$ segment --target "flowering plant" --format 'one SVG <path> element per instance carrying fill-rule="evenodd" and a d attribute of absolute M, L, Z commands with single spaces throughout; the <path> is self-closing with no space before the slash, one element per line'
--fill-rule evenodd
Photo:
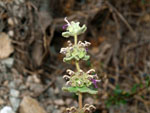
<path fill-rule="evenodd" d="M 92 111 L 96 109 L 93 105 L 85 104 L 83 108 L 82 103 L 82 95 L 83 93 L 96 94 L 99 92 L 91 87 L 93 84 L 96 89 L 97 87 L 97 82 L 100 82 L 100 80 L 98 80 L 98 77 L 96 73 L 95 75 L 95 70 L 93 69 L 88 70 L 90 71 L 84 72 L 84 71 L 80 69 L 79 62 L 80 61 L 82 60 L 87 61 L 90 57 L 91 56 L 87 55 L 87 49 L 86 49 L 91 43 L 86 41 L 84 42 L 78 41 L 78 37 L 76 36 L 83 34 L 86 30 L 87 28 L 84 24 L 81 28 L 79 24 L 79 22 L 73 22 L 75 21 L 69 22 L 66 17 L 64 20 L 68 23 L 62 27 L 64 28 L 62 29 L 66 29 L 66 32 L 63 32 L 62 35 L 63 37 L 67 38 L 71 36 L 75 37 L 74 38 L 74 44 L 70 41 L 68 41 L 68 47 L 64 48 L 61 48 L 60 53 L 64 54 L 65 56 L 63 60 L 63 61 L 68 63 L 72 61 L 75 63 L 76 67 L 77 70 L 75 71 L 68 69 L 67 70 L 68 75 L 64 75 L 63 78 L 67 80 L 66 85 L 66 86 L 62 88 L 65 91 L 76 93 L 78 96 L 79 103 L 79 107 L 78 109 L 74 107 L 68 108 L 65 110 L 69 113 L 84 113 L 88 112 L 89 113 L 94 112 Z"/>

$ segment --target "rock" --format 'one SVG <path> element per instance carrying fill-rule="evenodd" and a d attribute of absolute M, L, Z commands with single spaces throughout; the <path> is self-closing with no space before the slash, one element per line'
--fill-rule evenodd
<path fill-rule="evenodd" d="M 61 92 L 62 87 L 64 86 L 65 82 L 63 78 L 64 77 L 57 77 L 56 82 L 57 89 L 58 87 Z"/>
<path fill-rule="evenodd" d="M 53 101 L 55 102 L 54 103 L 57 105 L 61 105 L 59 106 L 64 105 L 64 101 L 61 99 L 57 99 Z"/>
<path fill-rule="evenodd" d="M 21 84 L 19 88 L 19 90 L 24 90 L 28 88 L 23 84 Z"/>
<path fill-rule="evenodd" d="M 70 106 L 73 101 L 72 99 L 68 98 L 67 98 L 65 102 L 68 107 L 69 104 Z"/>
<path fill-rule="evenodd" d="M 32 82 L 37 83 L 41 83 L 40 79 L 36 76 L 38 75 L 31 75 L 33 76 L 28 76 L 27 81 L 27 83 L 34 83 Z"/>
<path fill-rule="evenodd" d="M 37 94 L 43 91 L 44 88 L 42 84 L 33 83 L 29 85 L 31 86 L 29 87 L 31 91 L 33 91 Z"/>
<path fill-rule="evenodd" d="M 14 23 L 13 18 L 8 18 L 8 20 L 7 20 L 9 25 L 14 26 Z"/>
<path fill-rule="evenodd" d="M 5 65 L 10 68 L 11 68 L 14 62 L 14 59 L 12 58 L 6 58 L 8 59 L 1 60 L 1 63 Z"/>
<path fill-rule="evenodd" d="M 61 111 L 59 110 L 55 110 L 51 113 L 61 113 Z"/>
<path fill-rule="evenodd" d="M 59 89 L 57 88 L 55 88 L 54 92 L 55 94 L 59 94 Z"/>
<path fill-rule="evenodd" d="M 53 111 L 54 110 L 54 106 L 51 104 L 52 105 L 48 105 L 46 108 L 47 111 Z"/>
<path fill-rule="evenodd" d="M 8 33 L 9 36 L 12 37 L 14 36 L 14 31 L 12 30 L 11 29 Z"/>
<path fill-rule="evenodd" d="M 4 104 L 4 101 L 1 97 L 0 100 L 0 106 Z"/>
<path fill-rule="evenodd" d="M 56 98 L 56 95 L 54 93 L 54 89 L 50 87 L 48 90 L 48 96 L 53 100 L 57 99 Z"/>
<path fill-rule="evenodd" d="M 16 86 L 14 82 L 15 81 L 11 81 L 9 84 L 9 88 L 11 89 L 12 88 L 16 88 Z"/>
<path fill-rule="evenodd" d="M 0 59 L 2 59 L 7 58 L 10 54 L 14 52 L 14 49 L 11 43 L 11 39 L 9 37 L 6 33 L 0 33 Z"/>
<path fill-rule="evenodd" d="M 13 97 L 9 97 L 10 102 L 14 111 L 17 111 L 19 107 L 20 103 L 20 99 Z"/>
<path fill-rule="evenodd" d="M 8 59 L 1 60 L 1 62 L 2 64 L 7 66 L 7 67 L 11 68 L 14 62 L 14 59 L 12 58 L 6 58 Z"/>
<path fill-rule="evenodd" d="M 26 96 L 25 96 L 22 101 L 20 105 L 19 113 L 46 113 L 46 112 L 39 104 L 36 100 L 30 97 Z"/>
<path fill-rule="evenodd" d="M 1 109 L 0 113 L 15 113 L 10 106 L 5 106 L 5 107 Z"/>
<path fill-rule="evenodd" d="M 6 79 L 3 84 L 3 86 L 7 87 L 9 83 L 8 79 L 7 81 Z"/>
<path fill-rule="evenodd" d="M 19 3 L 24 3 L 24 0 L 18 0 L 21 2 Z"/>
<path fill-rule="evenodd" d="M 85 103 L 87 103 L 91 105 L 95 104 L 94 103 L 94 100 L 90 97 L 89 97 L 85 99 Z"/>
<path fill-rule="evenodd" d="M 18 90 L 12 89 L 10 91 L 10 95 L 13 97 L 17 97 L 15 98 L 19 97 L 20 92 Z"/>

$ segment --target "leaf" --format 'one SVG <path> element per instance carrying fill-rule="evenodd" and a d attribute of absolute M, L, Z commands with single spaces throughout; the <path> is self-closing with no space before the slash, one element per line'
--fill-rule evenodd
<path fill-rule="evenodd" d="M 120 89 L 119 85 L 117 85 L 115 91 L 114 89 L 114 94 L 117 95 L 123 94 L 121 93 L 124 92 Z"/>
<path fill-rule="evenodd" d="M 62 35 L 63 37 L 68 38 L 70 35 L 70 33 L 68 32 L 63 32 Z"/>
<path fill-rule="evenodd" d="M 84 60 L 88 60 L 90 57 L 91 56 L 87 55 L 82 59 Z"/>
<path fill-rule="evenodd" d="M 86 87 L 65 87 L 61 88 L 65 91 L 67 91 L 75 93 L 81 92 L 82 93 L 97 94 L 98 92 L 98 91 L 90 89 Z"/>
<path fill-rule="evenodd" d="M 137 87 L 140 85 L 136 84 L 132 87 L 131 92 L 134 93 L 137 91 Z"/>
<path fill-rule="evenodd" d="M 146 80 L 146 87 L 149 87 L 150 83 L 150 77 L 147 77 Z"/>
<path fill-rule="evenodd" d="M 80 52 L 79 55 L 79 57 L 80 59 L 84 57 L 85 53 L 84 52 Z"/>

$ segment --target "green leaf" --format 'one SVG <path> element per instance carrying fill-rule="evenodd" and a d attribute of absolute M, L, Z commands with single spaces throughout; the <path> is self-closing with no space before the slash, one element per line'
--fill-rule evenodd
<path fill-rule="evenodd" d="M 70 32 L 63 32 L 62 35 L 63 37 L 68 38 L 70 36 Z"/>
<path fill-rule="evenodd" d="M 83 58 L 85 54 L 84 52 L 80 52 L 79 54 L 79 58 Z"/>
<path fill-rule="evenodd" d="M 63 87 L 62 89 L 65 91 L 73 92 L 74 93 L 79 93 L 77 92 L 83 93 L 96 94 L 98 93 L 98 91 L 90 89 L 86 87 Z"/>
<path fill-rule="evenodd" d="M 150 77 L 147 77 L 146 80 L 146 87 L 149 87 L 150 83 Z"/>
<path fill-rule="evenodd" d="M 114 89 L 114 94 L 117 95 L 123 94 L 121 93 L 124 92 L 120 89 L 119 85 L 117 85 L 115 91 Z"/>
<path fill-rule="evenodd" d="M 91 57 L 88 55 L 84 55 L 86 56 L 82 59 L 85 60 L 87 60 Z"/>
<path fill-rule="evenodd" d="M 137 87 L 140 85 L 136 84 L 132 87 L 131 92 L 134 93 L 137 91 Z"/>

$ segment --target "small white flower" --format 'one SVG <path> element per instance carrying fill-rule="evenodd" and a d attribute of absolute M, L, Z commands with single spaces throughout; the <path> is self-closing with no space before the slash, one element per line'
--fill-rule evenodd
<path fill-rule="evenodd" d="M 91 43 L 86 41 L 85 42 L 86 47 L 87 46 L 91 45 Z"/>
<path fill-rule="evenodd" d="M 65 54 L 67 50 L 67 48 L 61 48 L 60 53 Z"/>
<path fill-rule="evenodd" d="M 88 75 L 89 80 L 90 79 L 93 79 L 94 78 L 93 75 Z"/>
<path fill-rule="evenodd" d="M 67 80 L 66 85 L 71 85 L 71 83 L 72 82 L 68 81 Z"/>
<path fill-rule="evenodd" d="M 68 25 L 69 27 L 71 25 L 69 21 L 68 22 L 67 17 L 65 17 L 64 20 Z"/>
<path fill-rule="evenodd" d="M 66 75 L 64 75 L 63 78 L 66 79 L 70 79 L 70 76 Z"/>
<path fill-rule="evenodd" d="M 72 45 L 71 41 L 69 41 L 67 42 L 69 46 L 73 46 Z"/>
<path fill-rule="evenodd" d="M 69 69 L 68 68 L 66 72 L 70 75 L 72 76 L 72 74 L 73 76 L 75 72 Z"/>
<path fill-rule="evenodd" d="M 77 81 L 77 82 L 80 86 L 81 82 L 81 81 Z"/>
<path fill-rule="evenodd" d="M 92 105 L 91 104 L 89 108 L 95 110 L 96 108 L 96 107 Z"/>
<path fill-rule="evenodd" d="M 86 72 L 88 74 L 96 71 L 94 69 L 90 69 L 90 70 Z"/>

